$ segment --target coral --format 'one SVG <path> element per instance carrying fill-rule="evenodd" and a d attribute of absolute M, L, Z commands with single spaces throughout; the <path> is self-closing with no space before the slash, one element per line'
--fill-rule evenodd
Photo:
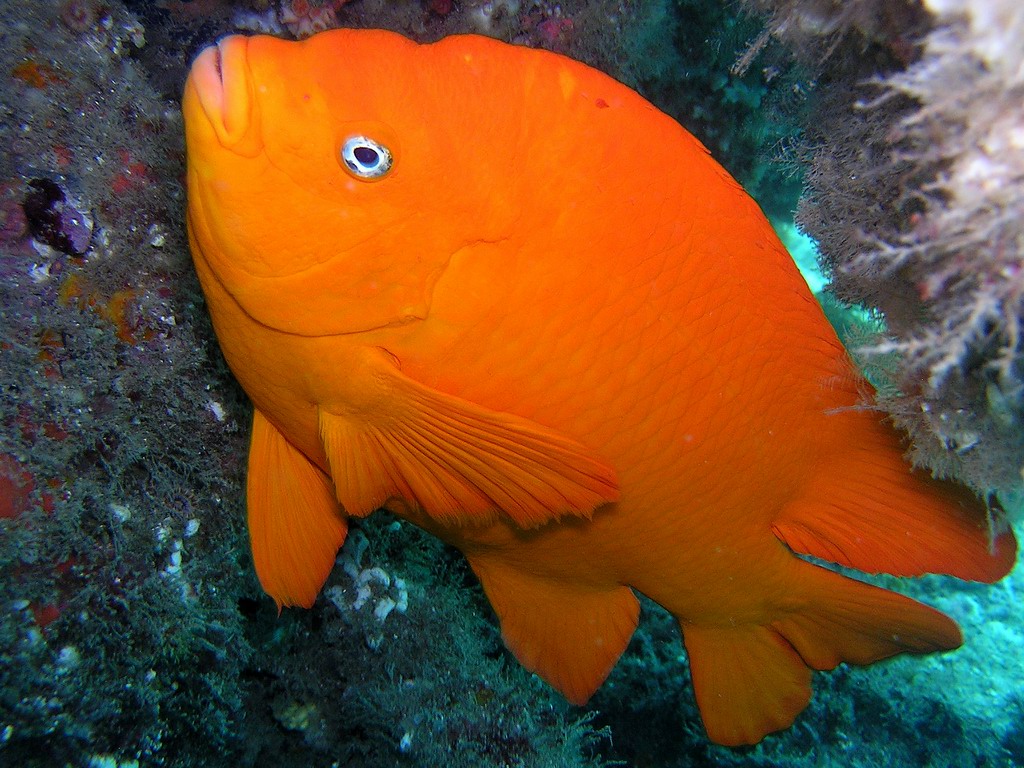
<path fill-rule="evenodd" d="M 232 443 L 243 453 L 242 436 L 211 416 L 205 405 L 212 396 L 229 403 L 233 420 L 239 408 L 214 347 L 203 340 L 204 315 L 187 267 L 179 213 L 181 162 L 178 118 L 152 91 L 130 57 L 146 40 L 139 23 L 118 4 L 90 5 L 96 16 L 78 19 L 79 6 L 54 1 L 0 5 L 0 103 L 2 235 L 0 239 L 0 369 L 5 396 L 0 403 L 0 492 L 4 497 L 0 529 L 0 763 L 26 766 L 161 763 L 193 739 L 237 755 L 229 724 L 239 718 L 243 693 L 238 674 L 250 652 L 235 616 L 237 596 L 250 583 L 242 573 L 222 565 L 243 542 L 240 525 L 196 527 L 194 514 L 183 515 L 176 501 L 184 493 L 203 499 L 207 516 L 232 475 L 240 483 L 242 466 L 209 457 Z M 117 179 L 132 170 L 132 182 L 123 188 Z"/>
<path fill-rule="evenodd" d="M 373 619 L 363 622 L 365 642 L 371 650 L 377 650 L 384 641 L 384 624 L 392 613 L 405 614 L 408 608 L 408 592 L 404 578 L 390 574 L 379 566 L 364 566 L 363 559 L 369 543 L 362 531 L 356 529 L 349 537 L 338 561 L 351 580 L 351 587 L 336 585 L 325 590 L 324 595 L 343 614 L 365 610 Z"/>
<path fill-rule="evenodd" d="M 463 561 L 438 541 L 412 526 L 379 513 L 354 525 L 321 598 L 310 611 L 286 611 L 275 625 L 260 623 L 267 637 L 255 641 L 266 650 L 261 671 L 275 681 L 269 701 L 269 715 L 280 728 L 261 731 L 257 722 L 253 729 L 271 734 L 259 744 L 264 757 L 294 752 L 307 755 L 314 765 L 334 759 L 352 768 L 407 765 L 444 767 L 521 766 L 566 768 L 603 765 L 600 759 L 587 754 L 604 742 L 600 735 L 549 688 L 514 663 L 506 664 L 496 628 L 478 613 L 485 600 Z M 272 605 L 259 610 L 273 616 Z"/>
<path fill-rule="evenodd" d="M 821 60 L 830 56 L 842 42 L 858 37 L 857 46 L 880 44 L 901 55 L 909 55 L 915 38 L 922 30 L 925 16 L 918 3 L 906 0 L 769 0 L 744 0 L 745 5 L 755 11 L 768 16 L 768 28 L 775 37 L 787 43 L 801 56 Z"/>

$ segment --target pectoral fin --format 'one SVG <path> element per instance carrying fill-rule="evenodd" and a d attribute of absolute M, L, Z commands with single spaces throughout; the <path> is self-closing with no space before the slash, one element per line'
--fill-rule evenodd
<path fill-rule="evenodd" d="M 396 496 L 414 504 L 435 520 L 445 524 L 486 523 L 503 514 L 521 527 L 535 527 L 564 515 L 589 516 L 597 506 L 617 499 L 618 491 L 613 469 L 598 455 L 570 437 L 519 416 L 487 409 L 412 381 L 382 359 L 369 360 L 357 401 L 335 409 L 319 409 L 319 428 L 339 501 L 350 515 L 366 515 Z"/>
<path fill-rule="evenodd" d="M 265 591 L 281 606 L 311 606 L 334 564 L 336 555 L 346 537 L 347 523 L 335 499 L 330 479 L 295 447 L 257 410 L 254 417 L 247 482 L 248 527 L 256 572 Z"/>

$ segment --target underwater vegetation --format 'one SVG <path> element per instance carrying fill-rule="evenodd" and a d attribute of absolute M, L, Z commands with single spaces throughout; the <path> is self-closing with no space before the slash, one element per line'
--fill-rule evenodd
<path fill-rule="evenodd" d="M 184 243 L 183 148 L 179 101 L 187 65 L 202 45 L 260 15 L 281 25 L 281 2 L 43 0 L 0 4 L 0 359 L 0 766 L 437 765 L 497 766 L 650 765 L 1006 766 L 1024 764 L 1016 576 L 990 589 L 925 578 L 907 590 L 958 619 L 967 644 L 954 653 L 816 676 L 816 699 L 793 728 L 747 750 L 709 746 L 686 690 L 685 659 L 671 615 L 643 601 L 641 628 L 608 681 L 585 709 L 570 707 L 505 652 L 476 580 L 455 552 L 401 521 L 378 516 L 354 529 L 322 596 L 309 611 L 276 611 L 255 580 L 244 527 L 244 463 L 251 412 L 220 357 Z M 333 9 L 339 26 L 386 26 L 425 41 L 469 29 L 565 51 L 632 84 L 696 132 L 772 213 L 792 209 L 796 185 L 759 181 L 809 168 L 801 221 L 821 242 L 838 293 L 881 309 L 892 342 L 853 331 L 891 386 L 885 406 L 911 427 L 916 457 L 986 489 L 1018 478 L 1021 460 L 1013 287 L 1020 259 L 1018 148 L 1010 117 L 1020 107 L 1017 48 L 1000 46 L 1020 25 L 1014 2 L 990 2 L 991 18 L 954 3 L 762 2 L 772 34 L 718 2 L 468 2 L 352 0 Z M 985 298 L 980 325 L 945 325 L 944 307 Z M 955 264 L 980 265 L 920 292 L 934 264 Z M 875 247 L 882 261 L 851 269 L 859 244 Z M 756 47 L 743 77 L 723 72 Z M 935 367 L 953 349 L 964 352 L 953 367 Z M 936 123 L 914 122 L 924 103 Z"/>
<path fill-rule="evenodd" d="M 924 4 L 862 0 L 831 5 L 799 0 L 775 2 L 757 0 L 747 3 L 772 12 L 772 33 L 787 42 L 828 81 L 803 138 L 809 164 L 797 221 L 818 242 L 833 292 L 844 301 L 877 309 L 885 325 L 885 336 L 853 345 L 866 364 L 884 370 L 890 384 L 880 404 L 912 437 L 912 458 L 945 476 L 956 476 L 984 493 L 1000 491 L 1012 506 L 1024 463 L 1024 367 L 1020 321 L 1024 315 L 1022 259 L 1024 236 L 1024 50 L 1019 42 L 1024 31 L 1024 13 L 1014 0 L 927 0 Z"/>

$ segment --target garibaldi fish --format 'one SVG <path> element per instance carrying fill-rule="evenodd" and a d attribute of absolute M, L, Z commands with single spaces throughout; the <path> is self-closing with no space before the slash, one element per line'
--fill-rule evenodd
<path fill-rule="evenodd" d="M 466 35 L 421 46 L 388 31 L 334 30 L 300 42 L 234 35 L 201 52 L 183 94 L 188 156 L 188 227 L 194 260 L 226 360 L 255 405 L 246 493 L 254 564 L 264 589 L 281 605 L 311 605 L 333 565 L 349 520 L 385 507 L 463 551 L 498 615 L 504 640 L 518 660 L 578 704 L 587 700 L 609 674 L 638 624 L 638 592 L 670 610 L 681 628 L 701 716 L 711 740 L 746 745 L 792 723 L 810 699 L 812 671 L 959 646 L 962 636 L 952 619 L 917 602 L 810 563 L 807 555 L 852 568 L 906 576 L 933 572 L 992 582 L 1010 570 L 1017 548 L 1011 532 L 990 533 L 985 507 L 966 491 L 906 466 L 901 438 L 874 409 L 860 407 L 868 388 L 760 209 L 693 136 L 630 89 L 592 68 L 559 55 Z"/>

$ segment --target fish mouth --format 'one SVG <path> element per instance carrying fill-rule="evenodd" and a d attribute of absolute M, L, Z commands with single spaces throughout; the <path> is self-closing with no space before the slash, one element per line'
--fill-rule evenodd
<path fill-rule="evenodd" d="M 193 63 L 189 78 L 198 97 L 201 107 L 222 145 L 226 147 L 237 145 L 245 135 L 252 124 L 252 102 L 247 57 L 247 38 L 239 35 L 231 35 L 202 50 Z"/>

